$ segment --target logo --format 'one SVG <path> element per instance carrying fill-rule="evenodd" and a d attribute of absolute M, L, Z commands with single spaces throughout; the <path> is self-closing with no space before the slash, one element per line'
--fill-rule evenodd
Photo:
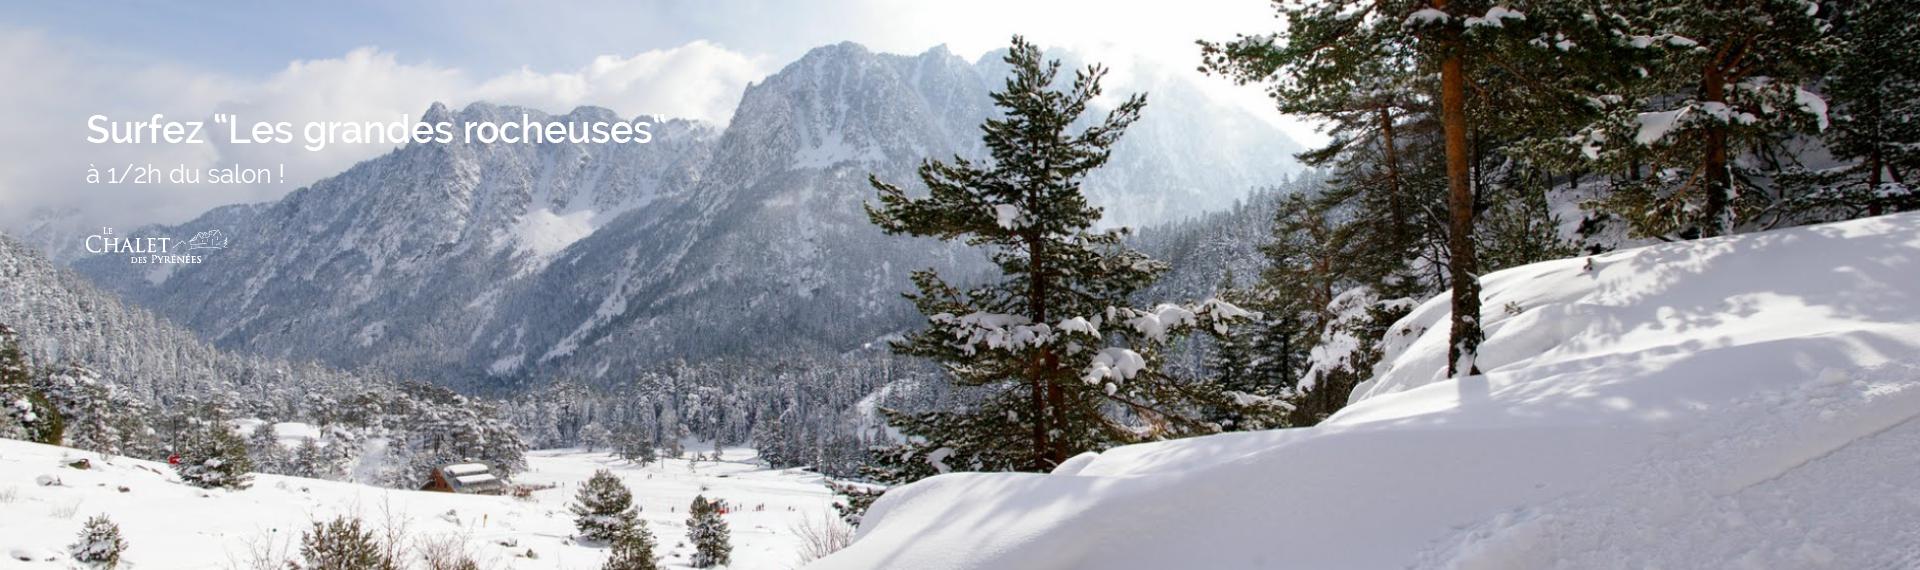
<path fill-rule="evenodd" d="M 221 230 L 216 229 L 198 233 L 187 242 L 189 251 L 205 249 L 226 249 L 229 240 Z"/>
<path fill-rule="evenodd" d="M 198 232 L 190 239 L 182 242 L 170 237 L 155 236 L 145 237 L 131 237 L 116 235 L 113 227 L 103 227 L 100 233 L 88 236 L 85 241 L 85 247 L 88 253 L 126 255 L 129 264 L 197 264 L 205 261 L 205 256 L 194 252 L 226 249 L 231 244 L 228 236 L 219 229 Z"/>

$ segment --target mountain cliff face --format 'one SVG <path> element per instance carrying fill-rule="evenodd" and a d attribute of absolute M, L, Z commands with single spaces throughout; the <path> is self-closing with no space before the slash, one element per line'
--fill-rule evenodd
<path fill-rule="evenodd" d="M 597 378 L 625 374 L 665 359 L 733 355 L 777 356 L 793 351 L 845 351 L 912 324 L 912 307 L 899 297 L 912 270 L 934 267 L 963 277 L 984 267 L 979 255 L 947 243 L 881 235 L 860 207 L 872 194 L 867 175 L 913 186 L 921 159 L 981 155 L 977 125 L 993 111 L 987 94 L 1001 82 L 994 53 L 972 64 L 940 48 L 915 56 L 872 53 L 855 43 L 821 47 L 748 89 L 725 130 L 686 121 L 655 121 L 651 143 L 623 145 L 414 144 L 368 161 L 272 203 L 224 207 L 180 226 L 144 228 L 134 234 L 184 238 L 218 228 L 233 239 L 201 264 L 143 267 L 112 256 L 86 256 L 73 264 L 92 279 L 183 324 L 220 346 L 284 357 L 312 358 L 343 367 L 370 366 L 450 383 L 500 384 L 533 378 Z M 1175 219 L 1231 204 L 1249 188 L 1277 181 L 1297 147 L 1274 131 L 1241 127 L 1253 119 L 1208 101 L 1192 88 L 1169 82 L 1088 189 L 1113 223 L 1138 224 Z M 537 111 L 477 103 L 457 112 L 435 104 L 425 120 L 473 121 L 547 117 Z M 604 109 L 580 108 L 559 120 L 616 120 Z"/>
<path fill-rule="evenodd" d="M 158 265 L 140 272 L 117 256 L 94 256 L 75 263 L 81 272 L 139 302 L 153 307 L 218 344 L 281 356 L 320 358 L 341 366 L 414 364 L 461 345 L 486 316 L 472 307 L 503 295 L 518 278 L 537 272 L 561 249 L 626 211 L 683 197 L 714 137 L 710 128 L 673 121 L 655 128 L 658 142 L 646 145 L 542 145 L 414 144 L 297 191 L 276 203 L 220 208 L 182 226 L 139 230 L 134 235 L 166 235 L 182 241 L 201 231 L 217 229 L 232 237 L 229 248 L 209 253 L 200 265 Z M 436 105 L 426 116 L 427 121 L 509 120 L 526 113 L 540 120 L 544 113 L 478 104 L 456 114 Z M 559 119 L 612 120 L 608 110 L 584 108 Z"/>

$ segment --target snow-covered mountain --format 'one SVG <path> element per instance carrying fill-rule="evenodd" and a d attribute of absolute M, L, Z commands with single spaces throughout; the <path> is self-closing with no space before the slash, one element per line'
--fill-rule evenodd
<path fill-rule="evenodd" d="M 981 156 L 976 125 L 992 111 L 988 95 L 1000 82 L 997 53 L 969 63 L 940 47 L 914 56 L 873 53 L 854 43 L 820 47 L 746 91 L 730 125 L 721 130 L 681 120 L 656 124 L 652 143 L 641 145 L 409 145 L 270 203 L 219 208 L 187 223 L 136 232 L 181 238 L 220 228 L 233 244 L 202 263 L 144 270 L 107 255 L 79 258 L 74 267 L 103 285 L 164 314 L 223 347 L 351 367 L 370 366 L 449 382 L 564 377 L 593 378 L 622 373 L 669 358 L 848 350 L 910 323 L 911 307 L 898 297 L 910 271 L 935 266 L 963 275 L 981 262 L 975 254 L 938 242 L 884 236 L 866 220 L 861 205 L 873 195 L 867 175 L 909 184 L 924 157 Z M 1211 101 L 1194 87 L 1170 79 L 1153 82 L 1148 110 L 1088 189 L 1116 224 L 1151 224 L 1225 207 L 1254 187 L 1271 184 L 1292 168 L 1293 143 L 1242 110 Z M 543 113 L 477 103 L 458 112 L 436 105 L 425 119 L 467 121 Z M 562 118 L 610 120 L 606 110 L 581 108 Z"/>
<path fill-rule="evenodd" d="M 356 390 L 372 385 L 369 379 L 317 366 L 228 353 L 201 341 L 194 333 L 90 285 L 86 279 L 49 261 L 33 248 L 10 236 L 0 234 L 0 321 L 14 328 L 30 361 L 41 366 L 82 363 L 122 390 L 145 403 L 166 403 L 182 397 L 204 397 L 217 394 L 239 401 L 274 401 L 334 390 Z"/>
<path fill-rule="evenodd" d="M 890 490 L 868 511 L 854 545 L 808 569 L 1102 568 L 1913 568 L 1920 559 L 1920 348 L 1920 212 L 1727 237 L 1666 244 L 1520 266 L 1484 276 L 1487 337 L 1478 362 L 1486 375 L 1446 378 L 1448 298 L 1441 294 L 1395 324 L 1376 376 L 1355 390 L 1354 403 L 1315 427 L 1236 433 L 1122 447 L 1075 457 L 1048 474 L 949 473 Z"/>

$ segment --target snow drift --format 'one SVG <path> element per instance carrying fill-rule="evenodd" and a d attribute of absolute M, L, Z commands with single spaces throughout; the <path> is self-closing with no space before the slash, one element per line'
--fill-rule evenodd
<path fill-rule="evenodd" d="M 874 504 L 853 546 L 809 568 L 1103 568 L 1920 568 L 1920 274 L 1920 214 L 1904 214 L 1740 236 L 1663 245 L 1517 267 L 1484 277 L 1487 339 L 1479 361 L 1485 376 L 1444 378 L 1448 307 L 1445 295 L 1425 303 L 1397 325 L 1377 377 L 1356 389 L 1353 405 L 1317 427 L 1233 434 L 1124 447 L 1074 459 L 1052 474 L 948 474 L 896 489 Z"/>

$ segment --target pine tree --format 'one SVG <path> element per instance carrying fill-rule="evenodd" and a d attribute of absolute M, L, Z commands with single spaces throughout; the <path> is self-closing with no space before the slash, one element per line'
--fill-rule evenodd
<path fill-rule="evenodd" d="M 611 431 L 597 422 L 588 424 L 580 430 L 579 437 L 580 443 L 589 454 L 597 448 L 609 447 L 612 435 Z"/>
<path fill-rule="evenodd" d="M 0 323 L 0 437 L 17 437 L 30 441 L 53 445 L 63 444 L 64 420 L 55 407 L 34 385 L 34 376 L 30 363 L 19 347 L 16 333 L 7 325 Z"/>
<path fill-rule="evenodd" d="M 1268 264 L 1260 277 L 1266 298 L 1258 306 L 1270 325 L 1265 337 L 1270 348 L 1262 354 L 1284 363 L 1278 364 L 1288 387 L 1298 387 L 1310 347 L 1320 338 L 1332 316 L 1330 308 L 1338 291 L 1373 282 L 1374 273 L 1359 263 L 1360 256 L 1350 255 L 1348 235 L 1338 223 L 1332 210 L 1341 195 L 1331 198 L 1294 193 L 1282 198 L 1275 212 L 1271 239 L 1260 248 Z"/>
<path fill-rule="evenodd" d="M 112 569 L 117 567 L 127 546 L 121 535 L 119 527 L 104 515 L 88 518 L 75 543 L 69 545 L 69 552 L 73 560 L 98 568 Z"/>
<path fill-rule="evenodd" d="M 752 436 L 753 446 L 760 459 L 772 468 L 783 468 L 802 464 L 805 460 L 802 450 L 793 445 L 786 421 L 783 417 L 774 417 L 755 426 Z"/>
<path fill-rule="evenodd" d="M 287 474 L 310 478 L 337 480 L 345 476 L 347 467 L 353 462 L 359 443 L 347 431 L 330 426 L 322 426 L 320 438 L 304 438 L 295 449 L 286 455 Z"/>
<path fill-rule="evenodd" d="M 269 421 L 260 424 L 249 434 L 247 444 L 250 458 L 259 472 L 282 474 L 289 473 L 289 460 L 285 449 L 280 443 L 273 423 Z"/>
<path fill-rule="evenodd" d="M 1609 112 L 1586 132 L 1588 137 L 1605 141 L 1594 154 L 1598 167 L 1628 170 L 1628 183 L 1618 184 L 1603 205 L 1627 220 L 1636 235 L 1687 238 L 1719 236 L 1734 231 L 1768 207 L 1769 193 L 1754 181 L 1781 172 L 1767 160 L 1741 161 L 1742 156 L 1761 156 L 1779 145 L 1789 132 L 1815 133 L 1828 127 L 1825 101 L 1811 90 L 1835 45 L 1826 38 L 1827 23 L 1808 3 L 1797 0 L 1661 0 L 1617 5 L 1595 4 L 1587 19 L 1608 23 L 1612 41 L 1633 49 L 1626 57 L 1638 64 L 1613 92 L 1599 94 Z"/>
<path fill-rule="evenodd" d="M 1562 88 L 1593 80 L 1590 71 L 1609 60 L 1599 56 L 1571 59 L 1556 53 L 1573 44 L 1555 26 L 1564 23 L 1562 3 L 1473 0 L 1310 0 L 1279 5 L 1287 29 L 1281 34 L 1246 35 L 1229 42 L 1202 42 L 1206 69 L 1245 83 L 1266 83 L 1280 110 L 1330 120 L 1335 137 L 1326 147 L 1301 154 L 1304 163 L 1335 165 L 1333 201 L 1343 229 L 1329 238 L 1341 257 L 1361 264 L 1360 280 L 1341 283 L 1342 288 L 1368 287 L 1382 299 L 1426 296 L 1432 284 L 1451 290 L 1449 375 L 1476 374 L 1475 357 L 1481 338 L 1478 276 L 1483 269 L 1480 216 L 1501 176 L 1528 184 L 1513 191 L 1544 194 L 1546 177 L 1516 178 L 1509 174 L 1537 166 L 1531 161 L 1545 142 L 1566 139 L 1583 101 L 1580 91 Z M 1436 267 L 1445 270 L 1431 278 L 1424 274 Z"/>
<path fill-rule="evenodd" d="M 1212 371 L 1217 382 L 1227 389 L 1249 392 L 1256 390 L 1263 383 L 1255 375 L 1252 364 L 1253 358 L 1251 344 L 1253 340 L 1251 336 L 1226 335 L 1215 343 L 1207 355 L 1206 365 Z M 1223 298 L 1238 296 L 1240 290 L 1236 288 L 1233 273 L 1229 270 L 1216 287 L 1217 294 Z M 1237 304 L 1253 305 L 1239 298 Z M 1252 326 L 1253 322 L 1245 322 L 1242 326 Z"/>
<path fill-rule="evenodd" d="M 851 527 L 858 528 L 867 509 L 884 493 L 884 489 L 867 486 L 828 480 L 824 483 L 833 491 L 837 498 L 833 506 L 838 515 Z"/>
<path fill-rule="evenodd" d="M 638 515 L 632 504 L 632 494 L 622 482 L 608 470 L 598 470 L 576 493 L 576 503 L 568 508 L 576 515 L 575 524 L 583 541 L 612 542 L 637 525 Z"/>
<path fill-rule="evenodd" d="M 327 454 L 314 439 L 305 439 L 293 450 L 286 474 L 299 477 L 325 479 L 330 477 L 331 470 L 327 468 Z"/>
<path fill-rule="evenodd" d="M 115 386 L 105 381 L 90 367 L 71 361 L 36 377 L 34 386 L 48 401 L 63 419 L 64 438 L 67 446 L 104 453 L 134 455 L 150 446 L 144 415 L 146 408 L 144 404 L 126 395 Z"/>
<path fill-rule="evenodd" d="M 341 517 L 325 523 L 316 521 L 311 529 L 303 533 L 301 551 L 305 564 L 294 563 L 289 565 L 293 570 L 399 570 L 400 563 L 393 559 L 370 530 L 363 529 L 360 519 Z"/>
<path fill-rule="evenodd" d="M 913 273 L 917 293 L 909 295 L 929 325 L 894 346 L 896 352 L 936 360 L 959 385 L 985 387 L 991 395 L 971 410 L 922 414 L 887 413 L 889 421 L 916 439 L 892 456 L 919 458 L 932 468 L 1045 471 L 1076 453 L 1135 441 L 1215 432 L 1220 426 L 1197 417 L 1204 410 L 1236 406 L 1217 384 L 1172 377 L 1158 366 L 1161 347 L 1173 337 L 1241 318 L 1248 313 L 1220 301 L 1137 310 L 1128 307 L 1130 295 L 1166 269 L 1123 244 L 1124 230 L 1093 231 L 1102 210 L 1089 204 L 1079 185 L 1084 177 L 1107 162 L 1112 146 L 1145 106 L 1144 96 L 1127 96 L 1102 118 L 1074 130 L 1100 93 L 1105 70 L 1097 65 L 1078 72 L 1064 90 L 1057 90 L 1060 62 L 1044 60 L 1038 48 L 1016 36 L 1005 60 L 1013 70 L 1003 89 L 991 95 L 1002 115 L 983 124 L 983 140 L 992 160 L 925 161 L 917 173 L 930 192 L 925 198 L 909 197 L 905 189 L 870 176 L 880 204 L 867 206 L 870 219 L 888 233 L 936 237 L 986 249 L 1004 279 L 962 291 L 931 270 Z M 893 472 L 903 478 L 926 471 L 909 468 Z"/>
<path fill-rule="evenodd" d="M 1841 170 L 1804 174 L 1814 188 L 1793 205 L 1799 214 L 1817 221 L 1920 209 L 1920 139 L 1920 26 L 1914 26 L 1904 2 L 1881 0 L 1858 0 L 1839 4 L 1834 17 L 1836 50 L 1835 65 L 1824 81 L 1824 94 L 1832 98 L 1831 126 L 1825 137 L 1836 158 L 1857 160 L 1856 165 Z"/>
<path fill-rule="evenodd" d="M 656 460 L 655 449 L 650 439 L 635 430 L 628 429 L 621 432 L 614 437 L 614 453 L 619 457 L 643 466 L 650 464 Z"/>
<path fill-rule="evenodd" d="M 658 566 L 654 556 L 655 540 L 643 520 L 621 534 L 614 540 L 611 553 L 601 570 L 656 570 Z"/>
<path fill-rule="evenodd" d="M 402 384 L 405 407 L 413 410 L 410 421 L 403 423 L 399 440 L 405 443 L 398 446 L 401 467 L 386 474 L 387 484 L 397 487 L 419 488 L 432 469 L 454 463 L 477 462 L 488 464 L 501 476 L 508 476 L 525 467 L 525 443 L 513 427 L 503 420 L 495 406 L 454 393 L 443 387 L 414 383 Z"/>
<path fill-rule="evenodd" d="M 176 451 L 180 460 L 174 467 L 182 481 L 197 487 L 212 488 L 245 489 L 251 485 L 253 466 L 245 442 L 226 421 L 223 416 L 216 414 L 192 431 Z"/>
<path fill-rule="evenodd" d="M 702 495 L 697 495 L 689 508 L 689 518 L 686 522 L 688 530 L 688 540 L 693 543 L 696 551 L 690 561 L 691 565 L 696 568 L 706 568 L 730 564 L 731 549 L 729 528 L 720 511 L 724 507 L 720 501 L 709 501 Z"/>
<path fill-rule="evenodd" d="M 1441 12 L 1446 22 L 1430 37 L 1440 60 L 1442 120 L 1446 153 L 1446 169 L 1449 192 L 1448 264 L 1452 314 L 1449 339 L 1449 376 L 1478 375 L 1477 352 L 1484 335 L 1481 325 L 1479 270 L 1474 243 L 1475 196 L 1469 169 L 1468 120 L 1466 108 L 1466 60 L 1468 47 L 1462 39 L 1464 26 L 1451 23 L 1465 19 L 1456 12 L 1448 13 L 1449 0 L 1432 0 L 1432 7 L 1425 9 Z"/>

